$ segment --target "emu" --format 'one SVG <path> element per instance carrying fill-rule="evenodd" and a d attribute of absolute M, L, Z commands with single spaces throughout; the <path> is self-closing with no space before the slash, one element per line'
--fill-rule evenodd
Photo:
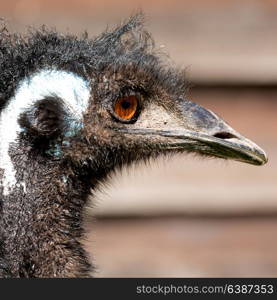
<path fill-rule="evenodd" d="M 107 31 L 92 40 L 85 34 L 81 37 L 61 34 L 45 28 L 33 30 L 27 35 L 13 34 L 3 27 L 0 34 L 0 208 L 0 277 L 90 277 L 93 269 L 88 256 L 82 246 L 83 231 L 82 227 L 83 213 L 88 197 L 112 171 L 134 162 L 172 153 L 195 153 L 205 156 L 236 160 L 256 165 L 263 165 L 267 160 L 265 152 L 233 129 L 214 113 L 186 99 L 187 85 L 184 70 L 176 68 L 167 62 L 155 47 L 151 35 L 144 29 L 142 16 L 138 14 L 113 30 Z"/>

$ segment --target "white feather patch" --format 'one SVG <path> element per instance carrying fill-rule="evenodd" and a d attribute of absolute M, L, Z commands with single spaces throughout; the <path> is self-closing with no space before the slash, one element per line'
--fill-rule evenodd
<path fill-rule="evenodd" d="M 18 119 L 19 115 L 34 105 L 36 101 L 41 100 L 48 96 L 56 96 L 62 99 L 64 103 L 76 118 L 77 119 L 81 120 L 84 112 L 87 109 L 90 95 L 90 86 L 88 81 L 75 74 L 64 71 L 45 69 L 22 81 L 16 91 L 14 96 L 3 110 L 0 117 L 0 167 L 4 172 L 2 180 L 3 192 L 4 195 L 8 195 L 13 188 L 18 185 L 16 178 L 16 170 L 15 170 L 9 153 L 10 145 L 16 142 L 20 131 L 20 127 L 18 123 Z M 23 186 L 24 192 L 26 189 L 25 184 Z"/>

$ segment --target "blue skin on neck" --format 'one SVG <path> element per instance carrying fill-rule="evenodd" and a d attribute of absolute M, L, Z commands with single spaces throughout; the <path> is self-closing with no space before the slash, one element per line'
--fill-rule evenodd
<path fill-rule="evenodd" d="M 63 154 L 62 147 L 68 147 L 70 146 L 70 142 L 71 141 L 67 140 L 79 134 L 80 131 L 84 126 L 83 122 L 78 121 L 70 119 L 71 120 L 67 119 L 67 124 L 66 129 L 67 128 L 61 138 L 52 143 L 51 147 L 45 153 L 57 159 L 61 158 Z"/>

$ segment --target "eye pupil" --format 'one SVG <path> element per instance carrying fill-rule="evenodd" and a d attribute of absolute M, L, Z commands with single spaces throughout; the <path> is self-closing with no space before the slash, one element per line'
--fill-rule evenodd
<path fill-rule="evenodd" d="M 121 105 L 123 109 L 129 109 L 131 105 L 131 103 L 127 101 L 123 101 Z"/>

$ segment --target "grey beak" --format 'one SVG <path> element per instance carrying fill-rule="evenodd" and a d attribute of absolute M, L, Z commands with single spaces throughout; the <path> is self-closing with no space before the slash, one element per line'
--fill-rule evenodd
<path fill-rule="evenodd" d="M 205 153 L 224 158 L 228 158 L 256 165 L 264 165 L 268 160 L 266 154 L 260 147 L 250 140 L 246 138 L 236 131 L 221 118 L 212 112 L 192 102 L 188 101 L 180 108 L 184 119 L 186 120 L 186 124 L 190 124 L 190 130 L 186 130 L 185 136 L 181 132 L 175 133 L 175 137 L 179 139 L 186 138 L 202 143 L 208 146 L 207 148 L 203 147 L 203 152 Z"/>

